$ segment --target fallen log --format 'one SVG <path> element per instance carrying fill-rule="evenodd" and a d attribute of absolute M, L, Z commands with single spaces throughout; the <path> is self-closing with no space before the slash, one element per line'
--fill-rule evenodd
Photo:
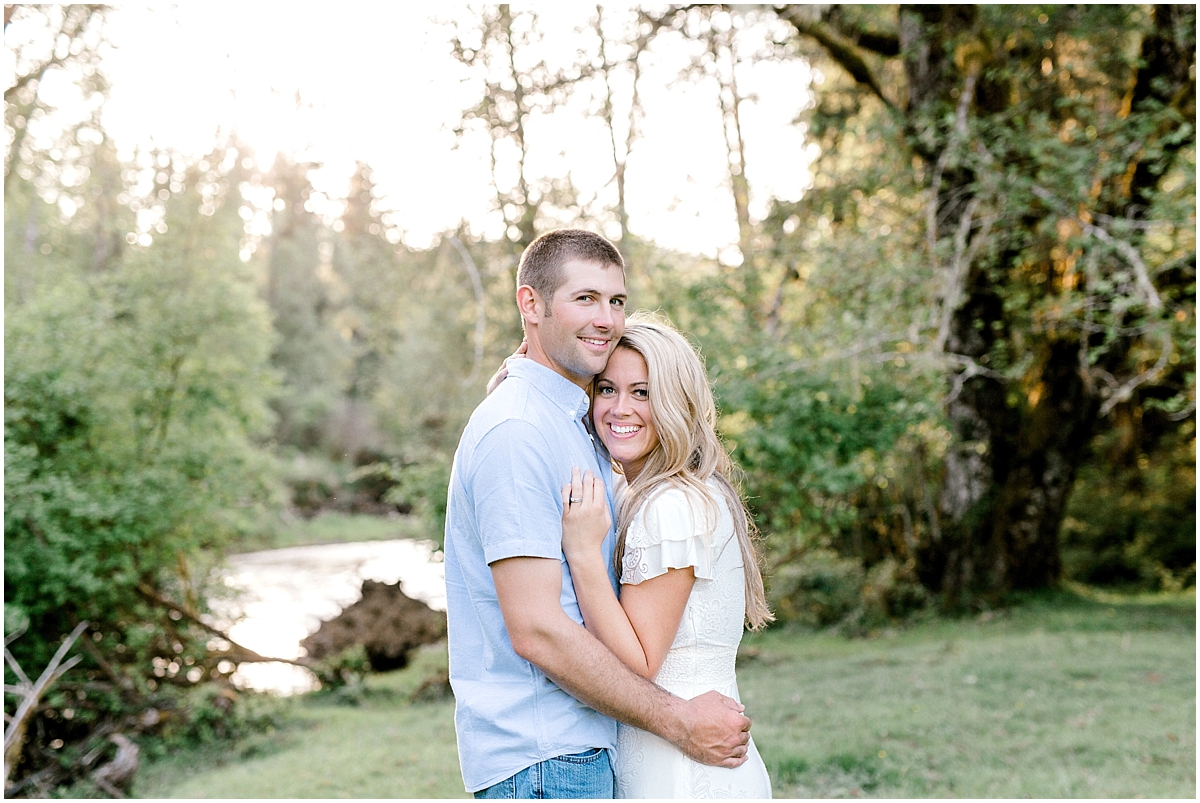
<path fill-rule="evenodd" d="M 446 636 L 446 616 L 444 612 L 435 611 L 424 603 L 405 596 L 398 583 L 390 584 L 368 580 L 363 583 L 361 599 L 343 610 L 337 617 L 322 623 L 318 630 L 301 641 L 308 661 L 315 662 L 335 655 L 355 645 L 362 645 L 374 671 L 388 671 L 406 666 L 411 652 L 422 645 L 437 642 Z"/>

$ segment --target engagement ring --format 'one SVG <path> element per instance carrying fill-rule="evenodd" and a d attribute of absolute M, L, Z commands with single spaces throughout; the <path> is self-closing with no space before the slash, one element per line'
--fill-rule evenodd
<path fill-rule="evenodd" d="M 584 499 L 573 497 L 569 497 L 569 504 L 582 503 Z"/>

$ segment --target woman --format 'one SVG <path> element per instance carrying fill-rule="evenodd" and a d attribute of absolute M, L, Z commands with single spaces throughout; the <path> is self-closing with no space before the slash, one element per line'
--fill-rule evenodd
<path fill-rule="evenodd" d="M 611 520 L 602 481 L 577 471 L 563 491 L 563 547 L 587 629 L 635 671 L 686 700 L 711 689 L 738 699 L 734 663 L 745 620 L 754 629 L 771 620 L 743 503 L 728 478 L 732 465 L 715 432 L 716 410 L 701 361 L 686 339 L 666 321 L 641 313 L 632 316 L 604 372 L 595 379 L 591 416 L 595 431 L 622 475 L 617 480 L 617 573 L 621 583 L 620 599 L 612 591 L 601 546 Z M 746 763 L 735 769 L 710 767 L 691 760 L 671 744 L 647 732 L 620 725 L 616 752 L 617 796 L 630 798 L 771 797 L 770 780 L 752 739 Z"/>

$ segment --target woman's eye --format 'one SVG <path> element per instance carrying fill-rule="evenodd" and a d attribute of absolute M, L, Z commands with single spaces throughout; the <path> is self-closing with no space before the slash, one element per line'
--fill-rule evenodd
<path fill-rule="evenodd" d="M 648 392 L 644 389 L 638 389 L 633 391 L 634 396 L 639 399 L 644 399 L 648 398 Z"/>

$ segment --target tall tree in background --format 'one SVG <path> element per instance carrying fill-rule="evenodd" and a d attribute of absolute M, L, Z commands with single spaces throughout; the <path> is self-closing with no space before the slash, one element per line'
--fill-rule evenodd
<path fill-rule="evenodd" d="M 580 76 L 591 71 L 590 67 L 557 69 L 546 61 L 539 46 L 543 36 L 533 11 L 514 12 L 508 3 L 483 7 L 475 24 L 459 29 L 451 45 L 454 58 L 474 71 L 483 85 L 480 102 L 464 112 L 458 132 L 461 137 L 474 125 L 483 129 L 490 139 L 491 173 L 497 208 L 505 224 L 504 236 L 514 254 L 520 254 L 538 235 L 547 222 L 579 210 L 576 194 L 569 177 L 547 177 L 535 171 L 530 158 L 536 146 L 534 129 L 537 119 L 565 103 Z"/>
<path fill-rule="evenodd" d="M 330 237 L 332 248 L 330 267 L 345 294 L 328 321 L 346 342 L 351 360 L 343 396 L 330 424 L 339 451 L 353 461 L 366 448 L 378 450 L 379 440 L 371 402 L 378 389 L 384 367 L 404 333 L 398 311 L 399 299 L 409 290 L 398 269 L 396 247 L 388 239 L 383 215 L 377 207 L 371 168 L 359 161 L 349 183 L 344 210 Z"/>
<path fill-rule="evenodd" d="M 956 440 L 946 454 L 941 490 L 919 562 L 925 582 L 954 604 L 972 595 L 1046 586 L 1060 576 L 1059 532 L 1074 479 L 1094 437 L 1120 406 L 1137 404 L 1147 416 L 1179 422 L 1194 411 L 1194 320 L 1195 11 L 1187 6 L 868 6 L 777 6 L 777 14 L 793 27 L 796 41 L 831 71 L 813 116 L 837 117 L 842 126 L 895 132 L 882 143 L 915 165 L 924 195 L 924 255 L 940 288 L 937 308 L 915 314 L 919 354 L 947 366 L 945 409 Z M 834 136 L 817 169 L 838 169 L 843 144 Z"/>
<path fill-rule="evenodd" d="M 281 442 L 307 449 L 322 448 L 327 425 L 338 404 L 352 364 L 348 337 L 337 329 L 333 320 L 345 297 L 345 286 L 331 267 L 332 247 L 323 220 L 311 210 L 312 188 L 307 175 L 310 166 L 279 155 L 266 181 L 274 188 L 271 235 L 266 245 L 265 294 L 279 337 L 271 362 L 283 373 L 284 390 L 277 402 L 279 414 L 278 435 Z"/>
<path fill-rule="evenodd" d="M 640 136 L 640 123 L 644 114 L 640 90 L 642 71 L 641 59 L 653 38 L 657 27 L 640 15 L 626 17 L 619 36 L 613 38 L 608 28 L 622 23 L 620 15 L 606 15 L 602 6 L 596 5 L 596 15 L 592 21 L 598 47 L 599 114 L 607 129 L 614 169 L 613 180 L 617 194 L 615 212 L 619 229 L 618 246 L 623 255 L 629 256 L 633 241 L 630 233 L 626 191 L 628 160 L 634 144 Z M 627 272 L 634 266 L 627 264 Z"/>
<path fill-rule="evenodd" d="M 210 565 L 246 523 L 245 513 L 273 496 L 273 464 L 262 447 L 273 417 L 266 401 L 275 384 L 267 363 L 274 336 L 252 274 L 239 256 L 243 231 L 238 160 L 219 150 L 198 161 L 159 153 L 150 164 L 143 205 L 153 219 L 149 231 L 128 230 L 124 248 L 98 271 L 94 260 L 97 211 L 85 205 L 67 217 L 59 204 L 40 211 L 34 250 L 6 252 L 6 266 L 22 277 L 22 292 L 5 298 L 5 615 L 7 631 L 26 630 L 8 649 L 30 671 L 44 665 L 65 633 L 87 621 L 91 630 L 76 646 L 86 654 L 83 665 L 56 686 L 69 696 L 75 718 L 68 722 L 50 703 L 35 710 L 40 744 L 30 746 L 20 775 L 39 767 L 43 781 L 87 770 L 70 756 L 104 752 L 112 721 L 147 708 L 178 709 L 177 691 L 219 676 L 224 655 L 200 619 L 215 593 Z M 86 200 L 109 183 L 109 170 L 98 164 L 77 192 Z M 127 205 L 138 190 L 127 183 L 120 194 L 125 224 L 136 219 Z M 59 737 L 72 745 L 64 755 L 45 749 L 45 743 Z M 116 175 L 137 176 L 146 171 L 127 164 Z M 10 186 L 10 192 L 27 198 L 20 176 Z"/>

